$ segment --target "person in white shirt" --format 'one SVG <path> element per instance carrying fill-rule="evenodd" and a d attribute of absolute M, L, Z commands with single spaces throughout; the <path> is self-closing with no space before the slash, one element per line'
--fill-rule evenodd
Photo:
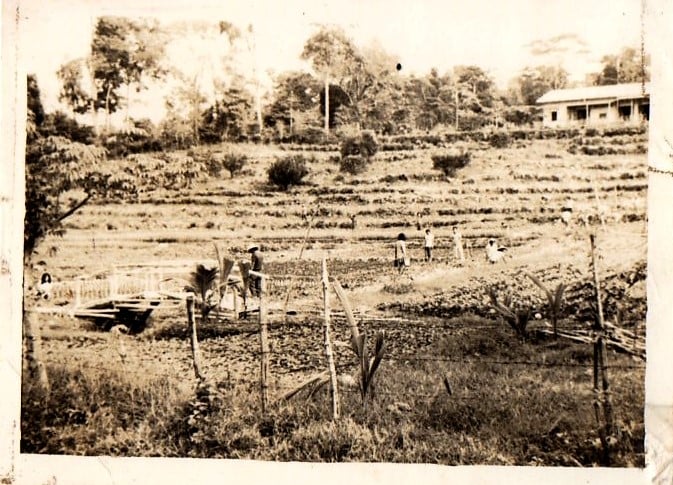
<path fill-rule="evenodd" d="M 486 247 L 486 255 L 487 259 L 491 264 L 495 264 L 503 259 L 505 254 L 506 248 L 502 247 L 499 247 L 496 243 L 495 239 L 489 239 L 488 243 Z"/>
<path fill-rule="evenodd" d="M 432 252 L 434 245 L 434 236 L 429 228 L 425 232 L 424 240 L 425 262 L 432 262 Z"/>
<path fill-rule="evenodd" d="M 454 257 L 462 263 L 460 264 L 464 264 L 465 260 L 462 241 L 462 235 L 460 231 L 457 226 L 453 226 L 452 229 L 453 238 L 454 246 Z"/>
<path fill-rule="evenodd" d="M 564 225 L 569 225 L 571 221 L 572 217 L 573 207 L 573 201 L 571 198 L 567 198 L 561 210 L 561 219 Z"/>
<path fill-rule="evenodd" d="M 410 260 L 407 254 L 406 247 L 406 236 L 404 233 L 400 233 L 397 238 L 395 246 L 395 256 L 394 265 L 398 270 L 401 275 L 410 264 Z"/>

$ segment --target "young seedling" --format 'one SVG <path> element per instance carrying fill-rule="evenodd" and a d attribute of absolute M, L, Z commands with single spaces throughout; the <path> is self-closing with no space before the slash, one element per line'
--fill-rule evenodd
<path fill-rule="evenodd" d="M 202 264 L 198 264 L 195 271 L 190 274 L 190 285 L 187 289 L 195 293 L 200 309 L 201 324 L 204 324 L 209 314 L 216 306 L 214 290 L 219 270 L 218 268 L 207 268 Z"/>
<path fill-rule="evenodd" d="M 526 272 L 525 274 L 546 294 L 549 314 L 553 328 L 554 336 L 556 338 L 558 337 L 557 326 L 561 312 L 563 301 L 563 297 L 566 286 L 560 282 L 553 292 L 546 287 L 539 278 L 532 274 Z"/>
<path fill-rule="evenodd" d="M 509 293 L 504 296 L 502 303 L 498 301 L 498 296 L 494 286 L 488 289 L 491 302 L 491 307 L 496 310 L 513 329 L 518 336 L 523 340 L 527 337 L 526 329 L 532 313 L 530 307 L 521 307 L 517 308 L 513 303 L 511 295 Z"/>
<path fill-rule="evenodd" d="M 360 375 L 359 388 L 363 404 L 366 409 L 367 399 L 371 395 L 373 378 L 384 356 L 384 337 L 382 332 L 378 332 L 375 336 L 373 352 L 368 350 L 366 343 L 366 333 L 364 332 L 359 335 L 351 337 L 351 345 L 358 359 L 360 370 Z"/>

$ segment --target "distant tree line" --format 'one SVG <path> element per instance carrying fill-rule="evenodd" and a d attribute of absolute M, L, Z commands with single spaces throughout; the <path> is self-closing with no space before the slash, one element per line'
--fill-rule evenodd
<path fill-rule="evenodd" d="M 472 131 L 493 127 L 531 125 L 541 117 L 535 101 L 548 90 L 569 87 L 568 72 L 560 66 L 540 65 L 526 68 L 511 80 L 507 89 L 499 90 L 489 73 L 475 65 L 457 66 L 444 74 L 433 68 L 425 75 L 406 74 L 395 58 L 380 45 L 356 46 L 341 29 L 322 27 L 306 41 L 300 57 L 310 63 L 311 71 L 287 71 L 274 74 L 273 90 L 262 98 L 260 92 L 259 69 L 254 63 L 255 35 L 254 28 L 240 29 L 228 22 L 195 25 L 185 22 L 166 28 L 151 20 L 133 20 L 121 17 L 100 17 L 93 30 L 90 56 L 65 63 L 57 73 L 61 82 L 60 100 L 70 108 L 70 114 L 55 114 L 52 121 L 62 129 L 93 137 L 113 155 L 231 141 L 262 141 L 308 143 L 334 142 L 334 132 L 368 130 L 385 136 L 441 130 Z M 625 48 L 619 54 L 604 56 L 602 70 L 587 77 L 589 83 L 600 85 L 649 79 L 649 58 L 632 48 Z M 132 119 L 129 113 L 135 94 L 156 85 L 165 86 L 165 116 L 157 126 L 147 119 Z M 173 43 L 183 42 L 199 62 L 199 69 L 190 71 L 184 66 L 170 64 L 171 56 L 165 50 Z M 124 113 L 124 127 L 113 129 L 110 123 L 111 114 Z M 91 133 L 73 120 L 85 118 L 94 127 Z M 239 66 L 252 63 L 253 76 L 241 74 Z"/>

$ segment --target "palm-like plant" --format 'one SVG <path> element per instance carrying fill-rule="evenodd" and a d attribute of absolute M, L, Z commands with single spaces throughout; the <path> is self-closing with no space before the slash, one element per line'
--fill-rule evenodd
<path fill-rule="evenodd" d="M 530 307 L 524 306 L 518 306 L 514 304 L 511 294 L 507 294 L 503 297 L 503 301 L 499 303 L 497 293 L 494 287 L 488 289 L 491 302 L 491 307 L 496 310 L 513 329 L 518 336 L 523 340 L 527 337 L 526 329 L 532 313 Z"/>
<path fill-rule="evenodd" d="M 188 289 L 196 294 L 200 307 L 201 322 L 204 324 L 211 310 L 217 306 L 217 296 L 214 290 L 214 286 L 218 276 L 219 268 L 208 268 L 202 264 L 198 264 L 195 271 L 190 274 L 190 285 Z"/>
<path fill-rule="evenodd" d="M 351 345 L 358 359 L 360 370 L 359 388 L 363 404 L 366 408 L 367 402 L 367 398 L 371 395 L 373 378 L 384 356 L 384 337 L 382 332 L 378 332 L 375 337 L 373 351 L 368 350 L 366 344 L 366 332 L 351 337 Z"/>
<path fill-rule="evenodd" d="M 549 314 L 553 328 L 554 336 L 558 337 L 557 328 L 557 324 L 561 313 L 564 291 L 566 287 L 563 283 L 559 283 L 553 292 L 546 287 L 539 278 L 529 272 L 525 274 L 544 292 L 547 297 L 548 307 Z"/>

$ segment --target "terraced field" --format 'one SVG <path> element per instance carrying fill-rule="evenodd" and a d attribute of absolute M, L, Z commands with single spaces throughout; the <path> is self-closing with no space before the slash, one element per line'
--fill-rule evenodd
<path fill-rule="evenodd" d="M 277 147 L 239 146 L 251 161 L 235 179 L 204 177 L 181 191 L 145 187 L 136 200 L 87 206 L 69 221 L 66 236 L 45 241 L 39 257 L 57 280 L 101 272 L 117 264 L 130 265 L 165 260 L 213 260 L 215 244 L 235 259 L 248 259 L 245 249 L 251 241 L 260 243 L 272 278 L 268 300 L 270 315 L 270 391 L 275 398 L 325 367 L 322 342 L 320 260 L 327 256 L 329 274 L 343 283 L 364 332 L 384 332 L 386 353 L 378 380 L 378 394 L 369 412 L 362 411 L 356 390 L 345 385 L 342 406 L 347 420 L 327 431 L 326 392 L 285 405 L 261 423 L 256 415 L 259 347 L 256 322 L 209 322 L 199 327 L 204 366 L 225 400 L 202 422 L 194 417 L 191 364 L 184 311 L 157 312 L 149 328 L 138 336 L 107 334 L 88 324 L 60 318 L 42 320 L 46 360 L 52 372 L 64 380 L 77 373 L 76 386 L 92 386 L 63 400 L 73 409 L 81 408 L 86 424 L 65 422 L 58 433 L 38 436 L 30 429 L 23 451 L 127 455 L 158 455 L 324 461 L 408 461 L 453 464 L 493 464 L 590 466 L 602 463 L 591 405 L 591 345 L 552 338 L 536 331 L 548 329 L 542 293 L 523 273 L 534 273 L 548 285 L 568 284 L 566 303 L 559 327 L 564 331 L 590 327 L 589 233 L 596 233 L 600 268 L 607 297 L 606 320 L 630 331 L 635 340 L 643 337 L 645 316 L 646 192 L 646 155 L 586 155 L 569 153 L 567 139 L 518 142 L 514 148 L 496 149 L 474 144 L 471 164 L 449 180 L 432 168 L 431 149 L 380 152 L 364 175 L 342 175 L 330 152 L 316 152 L 305 184 L 281 193 L 266 186 L 266 168 L 289 150 Z M 622 466 L 643 466 L 644 366 L 640 357 L 610 349 L 611 374 L 619 432 L 612 463 Z M 521 341 L 489 307 L 488 287 L 511 293 L 542 316 L 530 322 L 530 339 Z M 334 294 L 333 339 L 338 373 L 346 376 L 356 373 L 348 330 Z M 95 398 L 102 382 L 125 382 L 129 379 L 130 398 L 101 407 L 85 402 L 89 394 Z M 406 232 L 413 262 L 407 274 L 398 276 L 392 265 L 393 244 L 398 232 Z M 451 228 L 458 224 L 469 247 L 467 262 L 461 266 L 453 257 Z M 495 266 L 484 261 L 484 246 L 490 237 L 508 248 L 506 260 Z M 423 262 L 422 233 L 429 226 L 436 235 L 435 262 Z M 575 218 L 569 227 L 560 222 L 560 209 L 571 198 Z M 120 411 L 118 428 L 99 425 L 104 408 L 105 420 Z M 295 286 L 289 303 L 290 315 L 283 313 L 283 300 L 290 286 Z M 167 411 L 162 411 L 152 392 L 165 396 Z M 442 378 L 450 379 L 454 392 L 447 397 Z M 160 424 L 147 424 L 159 412 L 167 412 Z M 97 441 L 86 438 L 87 425 L 96 430 Z M 122 167 L 129 161 L 109 161 Z"/>

